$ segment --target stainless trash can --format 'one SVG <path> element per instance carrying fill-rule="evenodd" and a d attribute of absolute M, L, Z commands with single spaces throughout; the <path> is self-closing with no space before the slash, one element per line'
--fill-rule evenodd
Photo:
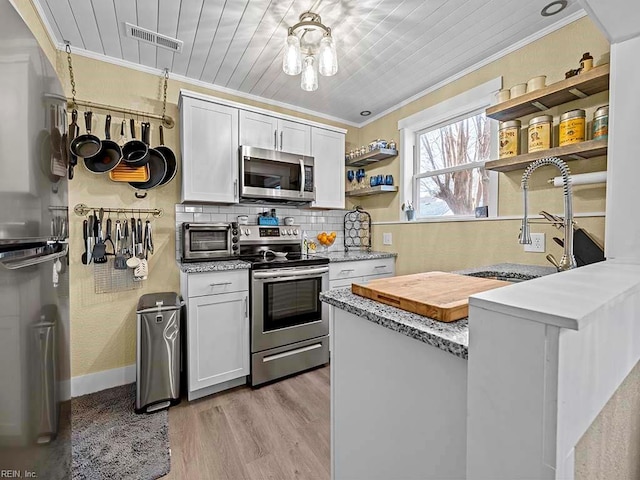
<path fill-rule="evenodd" d="M 181 346 L 181 308 L 184 303 L 177 293 L 169 292 L 144 294 L 139 300 L 137 307 L 136 381 L 136 394 L 135 409 L 136 413 L 149 413 L 166 408 L 180 402 Z"/>

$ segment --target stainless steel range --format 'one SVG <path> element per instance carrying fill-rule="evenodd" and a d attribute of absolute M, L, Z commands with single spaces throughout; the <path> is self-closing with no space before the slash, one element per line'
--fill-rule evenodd
<path fill-rule="evenodd" d="M 302 253 L 302 230 L 297 226 L 239 226 L 240 258 L 251 261 L 251 385 L 255 386 L 285 376 L 328 363 L 329 359 L 328 340 L 328 307 L 319 300 L 321 290 L 328 289 L 329 277 L 328 259 L 308 256 Z"/>

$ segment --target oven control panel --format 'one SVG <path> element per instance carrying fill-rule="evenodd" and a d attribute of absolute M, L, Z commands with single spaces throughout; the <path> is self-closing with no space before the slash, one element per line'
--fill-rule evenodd
<path fill-rule="evenodd" d="M 298 226 L 293 225 L 289 226 L 270 226 L 248 225 L 239 225 L 239 238 L 240 242 L 243 242 L 259 240 L 276 240 L 301 241 L 302 237 L 302 229 Z"/>

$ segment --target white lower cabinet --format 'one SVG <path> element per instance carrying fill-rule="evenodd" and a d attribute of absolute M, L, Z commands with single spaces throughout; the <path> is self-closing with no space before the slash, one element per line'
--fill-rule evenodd
<path fill-rule="evenodd" d="M 375 279 L 391 277 L 395 275 L 395 258 L 384 258 L 380 259 L 330 263 L 330 269 L 329 273 L 330 277 L 329 285 L 330 289 L 345 287 L 350 287 L 352 283 L 365 284 Z M 333 318 L 331 313 L 334 309 L 330 309 L 329 320 L 329 348 L 331 352 L 332 346 Z"/>
<path fill-rule="evenodd" d="M 248 270 L 227 272 L 235 277 L 240 273 L 246 277 L 242 284 L 228 283 L 241 290 L 233 292 L 193 296 L 201 291 L 190 288 L 197 284 L 205 283 L 216 284 L 225 283 L 225 272 L 208 273 L 182 274 L 187 278 L 183 282 L 183 296 L 187 297 L 186 344 L 188 399 L 191 400 L 245 383 L 250 371 L 250 342 Z"/>

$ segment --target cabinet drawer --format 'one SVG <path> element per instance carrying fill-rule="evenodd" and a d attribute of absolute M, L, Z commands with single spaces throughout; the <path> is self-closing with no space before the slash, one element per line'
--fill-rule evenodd
<path fill-rule="evenodd" d="M 248 280 L 249 270 L 233 270 L 231 271 L 199 273 L 189 274 L 187 281 L 187 290 L 189 298 L 197 297 L 207 295 L 228 293 L 248 290 Z"/>
<path fill-rule="evenodd" d="M 340 262 L 330 264 L 330 280 L 338 280 L 349 279 L 357 277 L 376 275 L 394 275 L 395 269 L 395 258 L 382 258 L 384 259 L 364 260 L 360 261 Z"/>

